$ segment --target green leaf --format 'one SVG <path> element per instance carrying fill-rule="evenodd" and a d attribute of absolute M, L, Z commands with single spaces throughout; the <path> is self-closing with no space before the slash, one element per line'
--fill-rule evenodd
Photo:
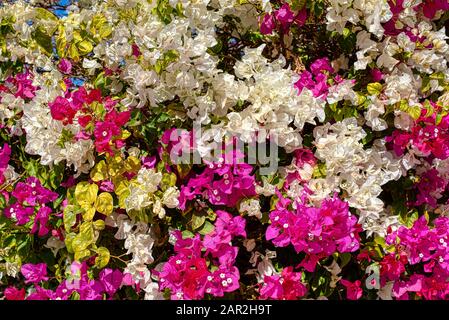
<path fill-rule="evenodd" d="M 98 186 L 95 184 L 91 184 L 86 181 L 85 181 L 78 183 L 75 189 L 75 198 L 77 202 L 80 206 L 84 208 L 88 208 L 92 206 L 94 203 L 96 199 L 98 190 Z"/>
<path fill-rule="evenodd" d="M 367 85 L 367 90 L 370 95 L 377 95 L 381 93 L 382 89 L 382 84 L 378 83 L 379 82 L 375 82 Z"/>
<path fill-rule="evenodd" d="M 199 228 L 205 223 L 206 217 L 207 216 L 201 215 L 203 216 L 196 215 L 192 215 L 191 222 L 192 229 L 195 230 Z"/>
<path fill-rule="evenodd" d="M 38 8 L 34 8 L 34 11 L 36 15 L 36 18 L 40 20 L 52 20 L 56 22 L 58 21 L 58 18 L 51 12 L 43 8 L 39 8 L 38 6 Z"/>
<path fill-rule="evenodd" d="M 73 205 L 67 205 L 64 210 L 63 215 L 64 227 L 67 233 L 68 232 L 69 232 L 74 225 L 75 225 L 76 221 L 77 212 L 75 210 L 75 206 Z"/>
<path fill-rule="evenodd" d="M 162 177 L 162 179 L 160 185 L 161 190 L 164 191 L 168 189 L 170 187 L 175 186 L 176 182 L 176 175 L 172 172 L 170 173 L 164 173 Z"/>
<path fill-rule="evenodd" d="M 33 37 L 36 42 L 44 51 L 47 55 L 51 55 L 52 53 L 52 42 L 51 37 L 42 26 L 38 26 L 33 34 Z"/>
<path fill-rule="evenodd" d="M 87 40 L 80 41 L 77 45 L 78 50 L 80 55 L 85 55 L 89 53 L 93 50 L 93 46 L 91 42 Z"/>
<path fill-rule="evenodd" d="M 109 262 L 110 258 L 110 253 L 108 249 L 104 247 L 101 247 L 97 249 L 96 252 L 98 255 L 95 259 L 95 265 L 96 267 L 101 269 L 105 267 L 106 267 Z"/>
<path fill-rule="evenodd" d="M 94 239 L 94 233 L 93 226 L 92 222 L 84 222 L 80 227 L 80 232 L 74 238 L 72 242 L 72 246 L 73 250 L 75 253 L 80 252 L 85 250 L 93 243 Z M 84 256 L 85 253 L 80 254 Z"/>
<path fill-rule="evenodd" d="M 441 122 L 444 115 L 442 113 L 438 113 L 437 115 L 436 113 L 435 124 L 438 125 L 441 123 Z"/>
<path fill-rule="evenodd" d="M 206 220 L 204 224 L 198 231 L 199 234 L 204 235 L 211 233 L 214 229 L 214 225 L 210 222 Z"/>
<path fill-rule="evenodd" d="M 347 253 L 342 253 L 340 256 L 340 260 L 341 260 L 340 264 L 340 268 L 342 268 L 348 264 L 352 257 L 351 254 L 346 252 Z"/>
<path fill-rule="evenodd" d="M 420 117 L 421 113 L 421 107 L 418 105 L 412 105 L 414 106 L 410 106 L 407 112 L 414 120 L 416 120 Z"/>
<path fill-rule="evenodd" d="M 193 238 L 194 237 L 194 233 L 192 233 L 192 232 L 188 230 L 184 230 L 183 232 L 182 230 L 182 235 L 183 239 L 189 238 Z"/>
<path fill-rule="evenodd" d="M 94 229 L 100 231 L 104 229 L 105 227 L 105 221 L 103 220 L 97 220 L 93 222 L 93 225 Z"/>
<path fill-rule="evenodd" d="M 113 199 L 111 194 L 107 192 L 103 192 L 97 197 L 95 205 L 97 211 L 105 215 L 109 215 L 112 213 L 113 209 Z"/>

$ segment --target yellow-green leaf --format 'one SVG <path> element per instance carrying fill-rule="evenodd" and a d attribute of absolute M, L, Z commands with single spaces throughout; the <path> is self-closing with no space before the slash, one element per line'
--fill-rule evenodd
<path fill-rule="evenodd" d="M 36 15 L 36 18 L 40 20 L 49 20 L 58 21 L 58 18 L 51 12 L 43 8 L 34 8 L 34 11 Z"/>
<path fill-rule="evenodd" d="M 98 186 L 95 184 L 91 184 L 85 181 L 78 183 L 75 189 L 75 198 L 77 202 L 81 207 L 86 208 L 91 207 L 94 203 L 95 202 L 98 191 Z"/>
<path fill-rule="evenodd" d="M 375 82 L 367 85 L 367 90 L 370 95 L 378 95 L 382 90 L 382 84 L 378 83 L 379 82 Z"/>
<path fill-rule="evenodd" d="M 192 225 L 192 229 L 195 230 L 201 227 L 205 222 L 206 217 L 204 216 L 193 215 L 191 221 Z"/>
<path fill-rule="evenodd" d="M 67 205 L 64 210 L 63 215 L 64 229 L 65 227 L 66 232 L 70 231 L 71 227 L 75 225 L 76 221 L 76 215 L 75 206 L 73 205 Z"/>
<path fill-rule="evenodd" d="M 418 105 L 412 105 L 414 106 L 410 106 L 407 111 L 410 116 L 415 120 L 416 120 L 420 117 L 421 113 L 421 107 Z"/>
<path fill-rule="evenodd" d="M 109 175 L 113 177 L 117 175 L 121 172 L 122 172 L 124 168 L 123 161 L 122 157 L 119 155 L 117 155 L 113 157 L 109 163 L 108 170 Z"/>
<path fill-rule="evenodd" d="M 89 257 L 90 255 L 90 250 L 86 249 L 82 249 L 84 250 L 76 251 L 74 257 L 76 261 L 82 261 L 84 259 Z"/>
<path fill-rule="evenodd" d="M 104 229 L 105 227 L 105 222 L 102 220 L 97 220 L 93 222 L 93 226 L 95 230 L 100 231 Z"/>
<path fill-rule="evenodd" d="M 79 251 L 82 251 L 88 248 L 94 241 L 94 233 L 93 226 L 92 222 L 85 222 L 80 225 L 80 232 L 74 238 L 72 242 L 72 248 L 75 253 Z"/>
<path fill-rule="evenodd" d="M 101 161 L 97 163 L 95 167 L 91 170 L 90 175 L 91 179 L 95 182 L 101 181 L 106 179 L 108 175 L 107 166 L 105 161 L 103 160 L 101 160 Z"/>
<path fill-rule="evenodd" d="M 80 56 L 76 45 L 72 43 L 69 47 L 69 55 L 74 61 L 78 61 Z"/>
<path fill-rule="evenodd" d="M 85 55 L 89 53 L 93 50 L 93 46 L 92 43 L 87 40 L 83 40 L 77 44 L 78 52 L 79 50 L 80 55 Z"/>
<path fill-rule="evenodd" d="M 98 255 L 95 260 L 95 266 L 101 269 L 102 268 L 106 267 L 110 259 L 110 253 L 108 249 L 104 247 L 100 247 L 96 251 Z"/>
<path fill-rule="evenodd" d="M 125 208 L 125 201 L 127 197 L 128 197 L 130 193 L 129 187 L 129 183 L 127 180 L 123 180 L 116 186 L 115 193 L 119 200 L 119 207 L 123 209 Z"/>
<path fill-rule="evenodd" d="M 172 172 L 170 173 L 164 173 L 160 184 L 161 190 L 165 191 L 166 190 L 170 187 L 175 186 L 177 178 L 176 179 L 176 175 Z"/>
<path fill-rule="evenodd" d="M 52 53 L 52 44 L 51 37 L 47 32 L 42 26 L 38 26 L 33 34 L 33 37 L 38 45 L 43 49 L 46 54 L 49 55 Z"/>
<path fill-rule="evenodd" d="M 93 217 L 94 218 L 96 210 L 94 207 L 88 207 L 90 208 L 85 208 L 83 213 L 82 214 L 83 220 L 86 221 L 92 221 Z"/>
<path fill-rule="evenodd" d="M 105 23 L 99 29 L 99 34 L 101 38 L 102 39 L 103 39 L 109 36 L 112 32 L 112 28 L 109 24 Z"/>
<path fill-rule="evenodd" d="M 139 171 L 140 167 L 141 167 L 139 159 L 133 156 L 130 156 L 126 159 L 125 164 L 125 170 L 129 172 L 135 172 Z"/>
<path fill-rule="evenodd" d="M 101 213 L 106 215 L 110 215 L 112 213 L 113 209 L 113 199 L 110 193 L 104 192 L 97 197 L 95 206 L 97 211 Z"/>
<path fill-rule="evenodd" d="M 74 251 L 72 245 L 73 241 L 76 236 L 76 234 L 72 232 L 73 233 L 66 233 L 64 241 L 68 252 L 71 253 L 75 252 Z"/>

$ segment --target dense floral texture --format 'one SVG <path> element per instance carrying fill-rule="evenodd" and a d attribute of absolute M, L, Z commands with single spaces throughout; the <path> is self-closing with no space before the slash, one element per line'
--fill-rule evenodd
<path fill-rule="evenodd" d="M 0 0 L 0 300 L 203 299 L 343 299 L 424 300 L 449 299 L 449 37 L 446 27 L 449 16 L 449 0 L 273 0 L 165 1 L 113 0 L 54 1 L 42 0 Z"/>

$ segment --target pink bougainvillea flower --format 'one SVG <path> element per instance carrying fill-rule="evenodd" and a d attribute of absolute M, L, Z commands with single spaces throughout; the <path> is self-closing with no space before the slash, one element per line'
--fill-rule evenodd
<path fill-rule="evenodd" d="M 19 97 L 23 99 L 33 99 L 36 95 L 35 93 L 38 88 L 32 85 L 33 81 L 32 75 L 28 70 L 18 74 L 13 77 L 9 77 L 6 79 L 6 83 L 11 84 L 13 87 L 11 91 L 10 91 L 15 97 Z"/>
<path fill-rule="evenodd" d="M 10 158 L 11 153 L 11 149 L 8 144 L 4 143 L 2 147 L 0 144 L 0 185 L 1 185 L 5 182 L 4 173 L 8 167 L 8 165 Z"/>
<path fill-rule="evenodd" d="M 293 267 L 287 267 L 282 270 L 281 275 L 264 276 L 263 284 L 260 290 L 260 299 L 290 300 L 294 300 L 298 299 L 302 297 L 307 293 L 307 289 L 301 281 L 301 273 L 297 272 L 293 272 Z"/>
<path fill-rule="evenodd" d="M 77 110 L 73 109 L 71 104 L 66 98 L 59 96 L 54 101 L 48 104 L 50 108 L 50 112 L 53 119 L 64 122 L 62 123 L 65 124 L 71 124 L 73 123 L 73 119 L 76 114 Z"/>
<path fill-rule="evenodd" d="M 25 202 L 29 205 L 33 206 L 40 205 L 57 200 L 58 194 L 47 189 L 42 186 L 39 180 L 35 177 L 28 177 L 25 182 L 18 182 L 14 189 L 12 195 L 21 203 Z"/>
<path fill-rule="evenodd" d="M 72 64 L 69 59 L 62 58 L 59 63 L 58 66 L 62 73 L 67 74 L 71 74 L 72 72 Z"/>
<path fill-rule="evenodd" d="M 34 212 L 34 208 L 32 207 L 25 207 L 23 206 L 19 203 L 15 203 L 10 206 L 5 208 L 3 214 L 8 218 L 12 218 L 17 220 L 17 225 L 23 225 L 30 221 L 30 217 L 32 216 Z"/>
<path fill-rule="evenodd" d="M 294 14 L 290 8 L 289 4 L 288 3 L 284 3 L 279 9 L 275 11 L 274 15 L 276 19 L 276 21 L 280 23 L 281 29 L 283 33 L 287 32 L 290 26 L 293 22 L 295 18 Z"/>
<path fill-rule="evenodd" d="M 142 54 L 137 44 L 133 43 L 132 46 L 132 52 L 133 56 L 135 56 L 137 58 L 142 55 Z"/>
<path fill-rule="evenodd" d="M 25 283 L 33 283 L 35 284 L 41 281 L 45 281 L 49 279 L 47 276 L 47 267 L 45 263 L 42 263 L 34 264 L 29 263 L 27 264 L 22 265 L 21 270 L 22 275 L 25 277 Z"/>
<path fill-rule="evenodd" d="M 306 8 L 304 8 L 299 11 L 294 20 L 294 23 L 298 25 L 300 27 L 302 27 L 305 23 L 307 19 L 307 12 Z"/>
<path fill-rule="evenodd" d="M 112 297 L 122 285 L 123 276 L 120 270 L 115 270 L 108 268 L 106 268 L 101 271 L 99 275 L 99 279 L 101 282 L 106 292 L 107 293 Z"/>
<path fill-rule="evenodd" d="M 51 208 L 44 206 L 42 206 L 38 211 L 35 217 L 32 229 L 31 228 L 31 233 L 35 233 L 38 232 L 38 236 L 43 236 L 47 234 L 50 230 L 47 224 L 49 220 L 50 215 L 52 212 Z"/>
<path fill-rule="evenodd" d="M 289 210 L 289 202 L 277 191 L 278 198 L 283 200 L 278 202 L 275 209 L 270 214 L 271 225 L 266 229 L 266 239 L 272 241 L 276 246 L 283 247 L 292 244 L 297 252 L 306 252 L 306 259 L 300 264 L 308 271 L 313 272 L 317 261 L 321 258 L 330 256 L 335 252 L 355 252 L 359 247 L 359 233 L 361 229 L 357 222 L 357 218 L 349 212 L 349 207 L 347 202 L 342 201 L 336 197 L 332 199 L 325 199 L 319 208 L 308 206 L 300 201 L 296 201 L 296 211 Z"/>
<path fill-rule="evenodd" d="M 373 79 L 373 81 L 377 82 L 381 81 L 384 77 L 383 73 L 378 69 L 371 69 L 370 73 Z"/>
<path fill-rule="evenodd" d="M 267 35 L 272 34 L 272 33 L 275 28 L 275 24 L 274 19 L 272 15 L 268 13 L 266 13 L 263 18 L 261 23 L 260 30 L 262 34 Z"/>
<path fill-rule="evenodd" d="M 426 0 L 421 3 L 422 9 L 424 16 L 430 19 L 433 19 L 438 11 L 440 10 L 445 11 L 449 10 L 449 4 L 448 0 Z"/>
<path fill-rule="evenodd" d="M 25 289 L 24 288 L 18 289 L 14 287 L 9 287 L 4 290 L 4 296 L 6 300 L 24 300 L 26 295 Z"/>
<path fill-rule="evenodd" d="M 357 300 L 361 298 L 363 293 L 363 291 L 361 287 L 361 281 L 359 280 L 354 281 L 356 282 L 351 282 L 347 280 L 343 279 L 339 281 L 341 282 L 340 283 L 346 287 L 347 293 L 347 299 L 352 300 Z"/>
<path fill-rule="evenodd" d="M 311 71 L 314 76 L 317 76 L 324 71 L 326 71 L 333 74 L 334 70 L 331 66 L 329 59 L 327 57 L 325 58 L 321 58 L 316 60 L 311 64 L 310 69 Z"/>

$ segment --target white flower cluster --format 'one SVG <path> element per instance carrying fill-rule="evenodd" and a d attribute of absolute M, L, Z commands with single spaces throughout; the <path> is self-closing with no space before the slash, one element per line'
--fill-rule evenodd
<path fill-rule="evenodd" d="M 177 188 L 173 186 L 164 191 L 162 197 L 159 197 L 154 194 L 158 189 L 158 187 L 162 179 L 162 173 L 157 172 L 153 169 L 141 168 L 138 173 L 137 179 L 132 181 L 129 187 L 129 195 L 125 200 L 125 207 L 128 212 L 132 210 L 140 210 L 152 206 L 152 210 L 161 220 L 165 215 L 165 210 L 163 206 L 170 208 L 178 207 L 179 201 L 178 202 L 179 192 Z"/>
<path fill-rule="evenodd" d="M 114 213 L 106 219 L 106 225 L 117 228 L 118 229 L 114 237 L 119 240 L 125 240 L 124 246 L 127 250 L 126 255 L 132 255 L 131 259 L 124 270 L 124 274 L 130 274 L 135 282 L 139 284 L 142 289 L 146 292 L 145 297 L 146 300 L 162 299 L 157 283 L 152 280 L 150 272 L 147 265 L 153 263 L 154 259 L 152 255 L 152 250 L 155 240 L 155 236 L 153 231 L 146 223 L 131 221 L 127 215 Z"/>
<path fill-rule="evenodd" d="M 331 0 L 328 8 L 327 17 L 327 26 L 328 30 L 343 33 L 343 30 L 348 23 L 355 24 L 362 22 L 369 31 L 378 37 L 382 37 L 384 31 L 381 25 L 391 19 L 392 15 L 387 0 Z"/>
<path fill-rule="evenodd" d="M 382 191 L 381 186 L 390 181 L 399 179 L 403 175 L 398 161 L 391 152 L 387 151 L 383 140 L 375 140 L 371 148 L 365 148 L 361 141 L 367 135 L 354 118 L 348 118 L 334 124 L 325 124 L 314 129 L 314 134 L 316 150 L 315 155 L 321 161 L 326 164 L 326 177 L 324 178 L 310 180 L 309 187 L 315 194 L 310 197 L 316 201 L 324 198 L 336 191 L 343 190 L 347 195 L 347 200 L 350 206 L 357 209 L 359 214 L 359 221 L 369 233 L 375 232 L 381 234 L 385 232 L 385 228 L 380 228 L 378 223 L 386 213 L 382 200 L 378 198 Z"/>

